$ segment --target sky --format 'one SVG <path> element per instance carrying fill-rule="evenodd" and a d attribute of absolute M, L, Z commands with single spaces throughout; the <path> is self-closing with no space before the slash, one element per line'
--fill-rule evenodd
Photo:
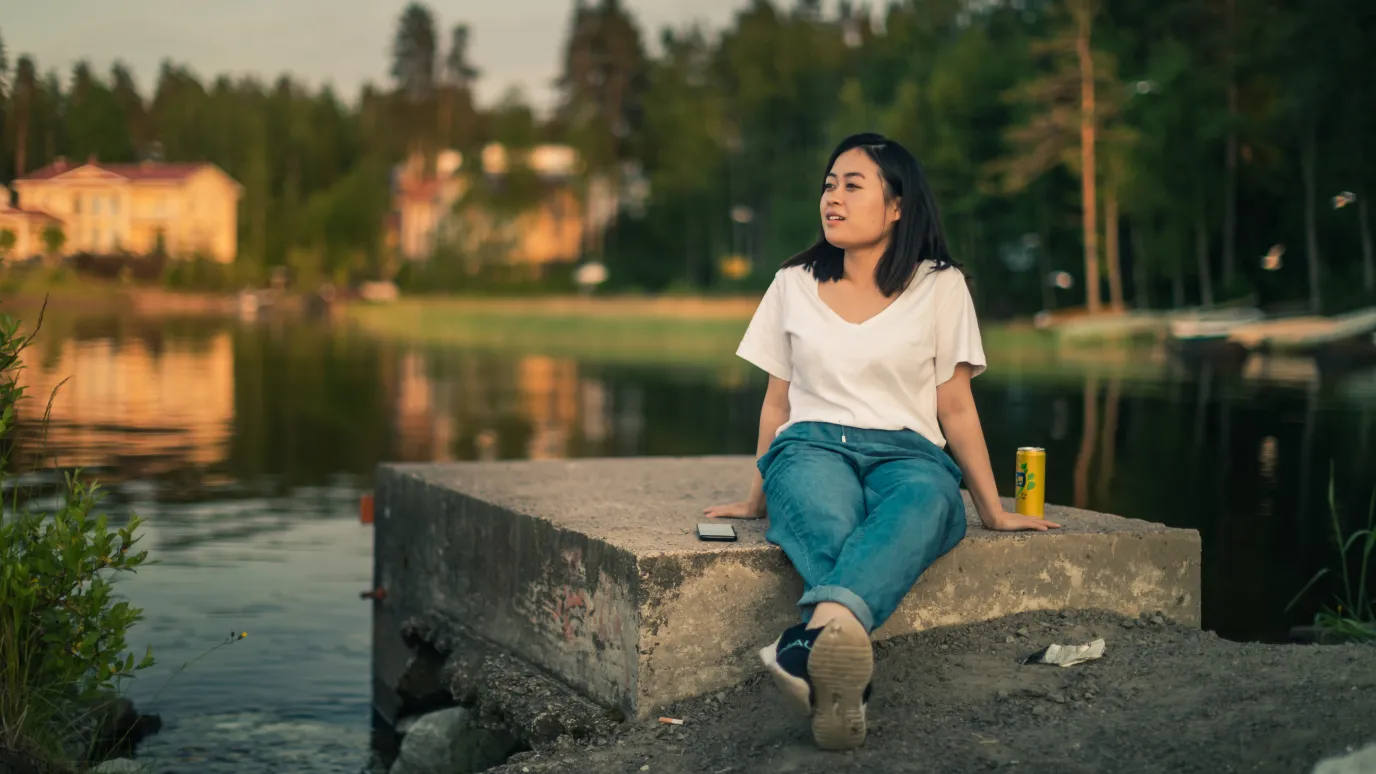
<path fill-rule="evenodd" d="M 188 66 L 206 82 L 221 74 L 254 73 L 270 81 L 285 72 L 312 85 L 331 83 L 342 98 L 352 101 L 364 82 L 387 83 L 391 37 L 406 0 L 44 0 L 1 0 L 0 33 L 12 63 L 20 54 L 33 54 L 43 74 L 55 68 L 66 77 L 74 63 L 85 58 L 97 72 L 106 73 L 117 58 L 131 65 L 142 93 L 151 94 L 162 59 Z M 466 22 L 471 28 L 471 59 L 484 73 L 477 90 L 480 102 L 493 102 L 511 86 L 519 86 L 536 108 L 548 108 L 573 0 L 428 0 L 445 46 L 451 26 Z M 623 0 L 653 52 L 662 28 L 700 22 L 714 30 L 726 25 L 749 0 Z"/>

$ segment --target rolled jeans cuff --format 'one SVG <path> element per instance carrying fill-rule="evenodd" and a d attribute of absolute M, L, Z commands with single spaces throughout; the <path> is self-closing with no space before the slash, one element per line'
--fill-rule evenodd
<path fill-rule="evenodd" d="M 840 604 L 852 612 L 868 633 L 873 631 L 874 625 L 874 619 L 869 606 L 861 597 L 844 587 L 831 585 L 825 585 L 816 587 L 807 592 L 800 598 L 798 605 L 806 610 L 807 617 L 810 621 L 813 607 L 818 603 L 829 602 Z"/>

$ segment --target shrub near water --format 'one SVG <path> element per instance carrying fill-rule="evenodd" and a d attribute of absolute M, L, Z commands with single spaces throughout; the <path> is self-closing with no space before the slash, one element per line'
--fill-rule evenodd
<path fill-rule="evenodd" d="M 117 599 L 111 580 L 118 573 L 134 570 L 146 560 L 146 552 L 134 550 L 139 519 L 133 516 L 125 526 L 112 530 L 103 514 L 95 513 L 101 497 L 98 487 L 73 475 L 65 476 L 63 503 L 53 511 L 36 512 L 21 500 L 9 457 L 11 444 L 5 443 L 0 455 L 0 480 L 5 486 L 5 511 L 0 520 L 0 763 L 6 750 L 38 763 L 59 766 L 76 757 L 84 757 L 83 740 L 92 713 L 122 679 L 153 664 L 151 648 L 137 664 L 134 655 L 126 652 L 126 633 L 141 617 L 141 610 Z M 26 396 L 16 377 L 22 366 L 19 357 L 34 336 L 21 337 L 17 320 L 0 314 L 0 438 L 11 438 L 16 424 L 16 405 Z"/>

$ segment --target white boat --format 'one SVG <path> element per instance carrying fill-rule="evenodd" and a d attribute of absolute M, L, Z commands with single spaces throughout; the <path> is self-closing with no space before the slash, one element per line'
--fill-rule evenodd
<path fill-rule="evenodd" d="M 1233 309 L 1202 310 L 1172 315 L 1169 325 L 1169 331 L 1171 338 L 1180 342 L 1203 342 L 1228 340 L 1233 332 L 1241 327 L 1257 323 L 1265 319 L 1265 315 L 1261 310 L 1254 308 L 1237 308 Z"/>

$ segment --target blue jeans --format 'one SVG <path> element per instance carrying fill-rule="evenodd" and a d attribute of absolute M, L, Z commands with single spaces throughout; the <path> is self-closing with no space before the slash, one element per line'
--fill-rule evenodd
<path fill-rule="evenodd" d="M 965 510 L 959 487 L 962 473 L 951 458 L 940 448 L 916 432 L 855 429 L 826 423 L 803 422 L 791 426 L 778 436 L 757 463 L 763 478 L 769 521 L 767 540 L 781 547 L 804 580 L 804 594 L 798 602 L 805 622 L 819 602 L 835 602 L 847 607 L 870 632 L 884 624 L 923 572 L 937 559 L 955 547 L 966 534 Z"/>

